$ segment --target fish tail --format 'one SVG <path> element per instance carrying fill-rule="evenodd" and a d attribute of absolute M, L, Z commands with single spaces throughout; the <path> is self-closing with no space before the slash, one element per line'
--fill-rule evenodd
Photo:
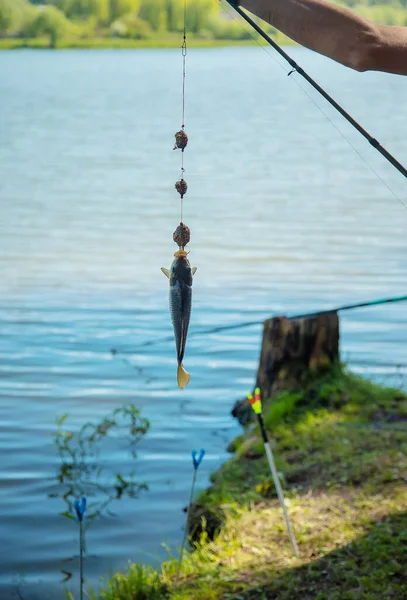
<path fill-rule="evenodd" d="M 184 368 L 182 363 L 181 362 L 178 366 L 178 370 L 177 375 L 178 386 L 180 389 L 184 389 L 186 387 L 190 380 L 190 375 Z"/>

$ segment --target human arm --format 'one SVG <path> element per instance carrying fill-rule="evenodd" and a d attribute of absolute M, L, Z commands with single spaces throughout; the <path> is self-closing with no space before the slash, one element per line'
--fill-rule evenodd
<path fill-rule="evenodd" d="M 400 27 L 377 24 L 344 7 L 331 4 L 323 0 L 241 0 L 240 5 L 272 25 L 298 43 L 358 71 L 375 70 L 398 74 L 407 75 L 407 27 Z"/>

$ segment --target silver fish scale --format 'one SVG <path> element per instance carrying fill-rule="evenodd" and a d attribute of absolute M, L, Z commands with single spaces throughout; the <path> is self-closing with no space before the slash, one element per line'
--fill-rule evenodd
<path fill-rule="evenodd" d="M 170 311 L 174 332 L 176 344 L 178 362 L 182 362 L 184 356 L 186 340 L 189 326 L 191 311 L 192 287 L 184 284 L 182 285 L 178 282 L 170 288 L 169 301 Z"/>

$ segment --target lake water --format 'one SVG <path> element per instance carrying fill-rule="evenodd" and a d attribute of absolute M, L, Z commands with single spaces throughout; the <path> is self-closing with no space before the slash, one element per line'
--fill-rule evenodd
<path fill-rule="evenodd" d="M 67 508 L 57 476 L 60 460 L 52 439 L 57 417 L 69 412 L 66 427 L 74 432 L 87 421 L 97 421 L 122 404 L 134 402 L 151 422 L 151 429 L 139 445 L 137 460 L 131 458 L 126 441 L 116 436 L 100 451 L 107 487 L 115 473 L 134 471 L 136 480 L 150 485 L 137 501 L 124 495 L 87 529 L 86 579 L 95 584 L 103 574 L 126 567 L 130 559 L 153 564 L 166 556 L 165 543 L 175 550 L 180 543 L 191 477 L 190 449 L 203 446 L 208 451 L 199 473 L 198 488 L 206 487 L 210 474 L 228 457 L 224 447 L 240 430 L 229 414 L 234 402 L 254 385 L 261 338 L 261 326 L 203 334 L 209 328 L 407 293 L 407 183 L 294 74 L 287 78 L 283 68 L 261 47 L 188 51 L 186 127 L 190 142 L 184 158 L 189 189 L 183 218 L 192 230 L 190 261 L 198 267 L 194 285 L 194 307 L 185 361 L 192 383 L 182 394 L 176 387 L 176 364 L 167 304 L 167 282 L 159 268 L 170 265 L 175 247 L 171 236 L 179 220 L 179 198 L 173 187 L 179 175 L 180 154 L 172 151 L 174 133 L 181 125 L 181 57 L 178 51 L 17 51 L 0 53 L 0 464 L 0 599 L 53 600 L 64 596 L 62 580 L 74 573 L 67 586 L 77 592 L 78 525 L 59 514 Z M 407 163 L 407 78 L 374 73 L 357 74 L 302 49 L 291 49 L 293 56 L 403 163 Z M 407 364 L 407 306 L 403 303 L 343 313 L 341 354 L 356 370 L 383 382 L 405 386 L 407 367 L 392 368 L 392 363 Z M 129 354 L 111 357 L 112 346 Z"/>

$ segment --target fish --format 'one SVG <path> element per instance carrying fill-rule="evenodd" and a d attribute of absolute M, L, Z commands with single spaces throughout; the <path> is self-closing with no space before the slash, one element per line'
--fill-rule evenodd
<path fill-rule="evenodd" d="M 169 271 L 167 268 L 161 268 L 162 272 L 168 277 L 170 290 L 169 293 L 169 302 L 171 318 L 173 326 L 175 339 L 178 365 L 177 374 L 177 381 L 179 389 L 184 389 L 188 384 L 190 380 L 190 375 L 184 368 L 183 363 L 192 305 L 192 290 L 193 276 L 197 270 L 196 267 L 191 268 L 188 258 L 188 252 L 180 248 L 174 255 L 174 260 Z"/>

